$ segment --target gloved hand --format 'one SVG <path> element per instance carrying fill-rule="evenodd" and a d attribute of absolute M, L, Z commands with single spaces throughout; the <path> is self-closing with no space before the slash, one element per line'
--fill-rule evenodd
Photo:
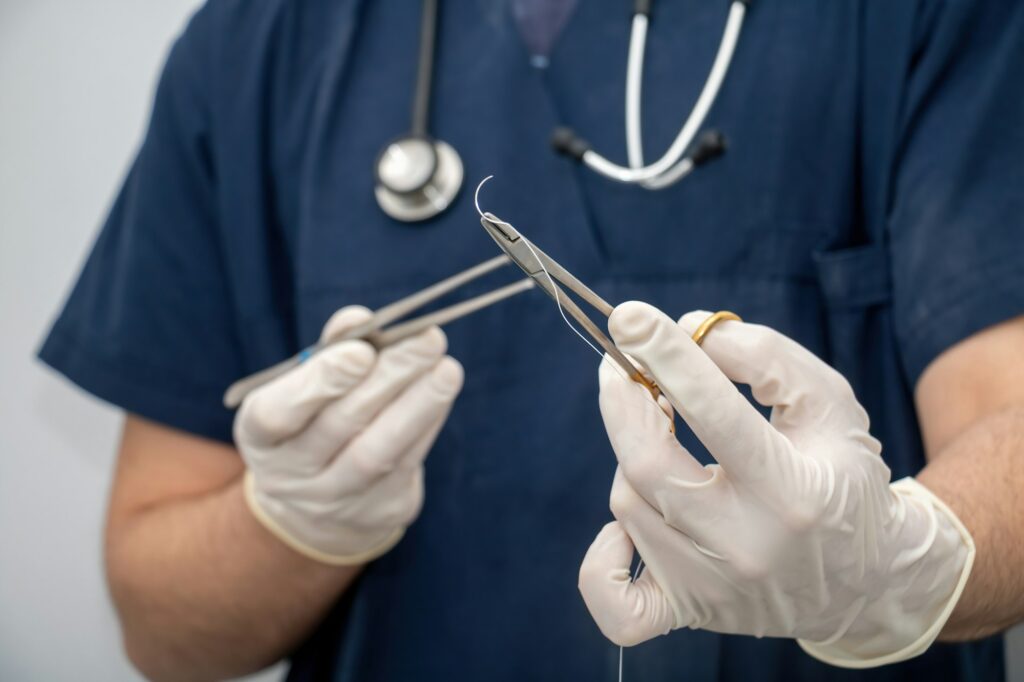
<path fill-rule="evenodd" d="M 621 376 L 606 360 L 600 371 L 600 407 L 619 465 L 610 495 L 614 521 L 601 530 L 582 563 L 579 585 L 586 604 L 604 634 L 616 643 L 628 646 L 681 627 L 700 628 L 725 633 L 797 638 L 808 654 L 843 667 L 868 667 L 903 660 L 923 652 L 934 640 L 959 598 L 974 559 L 974 544 L 968 531 L 941 501 L 910 477 L 890 485 L 890 472 L 880 456 L 881 446 L 869 433 L 868 417 L 843 377 L 796 342 L 766 327 L 732 321 L 717 324 L 698 348 L 690 336 L 709 313 L 686 314 L 678 325 L 650 305 L 630 301 L 615 309 L 608 325 L 617 345 L 650 371 L 665 395 L 719 464 L 701 467 L 670 433 L 665 415 L 644 390 Z M 749 384 L 757 401 L 773 408 L 768 422 L 731 383 Z M 634 544 L 647 567 L 633 584 L 629 570 Z"/>
<path fill-rule="evenodd" d="M 423 499 L 423 462 L 447 416 L 464 378 L 460 364 L 446 355 L 446 337 L 435 327 L 378 352 L 362 340 L 347 341 L 325 349 L 292 371 L 248 395 L 234 422 L 235 441 L 247 466 L 244 495 L 252 512 L 272 533 L 295 550 L 322 562 L 339 565 L 361 564 L 379 556 L 393 547 L 419 512 Z M 368 320 L 372 314 L 364 308 L 347 307 L 335 314 L 324 328 L 322 339 L 331 339 Z"/>

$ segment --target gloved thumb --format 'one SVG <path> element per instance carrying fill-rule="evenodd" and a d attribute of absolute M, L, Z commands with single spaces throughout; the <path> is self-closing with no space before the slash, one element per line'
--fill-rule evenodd
<path fill-rule="evenodd" d="M 650 573 L 642 573 L 634 582 L 631 578 L 630 568 L 634 552 L 633 543 L 619 522 L 614 521 L 604 526 L 595 539 L 582 562 L 579 577 L 579 588 L 588 609 L 601 631 L 609 640 L 621 646 L 632 646 L 667 633 L 676 626 L 674 611 Z"/>

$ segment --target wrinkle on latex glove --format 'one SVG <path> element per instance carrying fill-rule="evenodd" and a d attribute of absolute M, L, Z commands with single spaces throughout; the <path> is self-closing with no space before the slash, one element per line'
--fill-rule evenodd
<path fill-rule="evenodd" d="M 678 442 L 654 426 L 655 408 L 606 368 L 600 372 L 602 415 L 620 466 L 610 494 L 612 512 L 641 555 L 663 601 L 638 600 L 612 580 L 630 565 L 622 550 L 595 543 L 581 567 L 580 590 L 597 623 L 613 641 L 626 644 L 658 634 L 665 608 L 674 613 L 673 627 L 696 627 L 726 633 L 797 638 L 811 654 L 837 665 L 859 668 L 901 660 L 926 650 L 953 609 L 969 573 L 974 551 L 971 536 L 944 504 L 912 479 L 892 484 L 877 441 L 870 436 L 867 416 L 843 378 L 802 346 L 769 328 L 733 321 L 717 324 L 700 348 L 689 337 L 707 313 L 690 314 L 677 324 L 647 304 L 631 302 L 617 307 L 608 325 L 617 345 L 648 369 L 679 414 L 718 462 L 702 469 Z M 733 382 L 750 383 L 754 396 L 773 408 L 768 421 L 741 395 Z M 635 614 L 636 603 L 645 603 L 652 613 Z"/>

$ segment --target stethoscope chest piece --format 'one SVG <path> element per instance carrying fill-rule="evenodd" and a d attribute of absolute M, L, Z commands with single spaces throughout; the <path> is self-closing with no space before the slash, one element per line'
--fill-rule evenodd
<path fill-rule="evenodd" d="M 375 168 L 375 194 L 379 205 L 386 214 L 394 219 L 405 222 L 415 222 L 429 219 L 443 212 L 451 203 L 458 193 L 463 181 L 463 164 L 458 154 L 448 143 L 425 136 L 408 135 L 395 140 L 387 145 L 378 157 Z"/>

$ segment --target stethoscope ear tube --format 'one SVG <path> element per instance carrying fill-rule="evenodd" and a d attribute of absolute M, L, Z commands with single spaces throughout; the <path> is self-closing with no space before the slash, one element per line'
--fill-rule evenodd
<path fill-rule="evenodd" d="M 727 141 L 724 135 L 720 131 L 714 130 L 707 130 L 698 139 L 693 149 L 688 156 L 688 157 L 696 168 L 723 155 L 727 149 Z"/>
<path fill-rule="evenodd" d="M 692 150 L 687 156 L 694 166 L 699 166 L 720 156 L 727 150 L 727 139 L 719 130 L 710 129 L 701 134 Z M 552 134 L 550 142 L 553 150 L 559 154 L 580 161 L 591 149 L 590 143 L 577 135 L 571 128 L 562 126 L 555 129 Z"/>
<path fill-rule="evenodd" d="M 686 157 L 668 171 L 651 180 L 640 184 L 646 189 L 653 190 L 663 189 L 672 185 L 686 177 L 697 168 L 721 156 L 726 151 L 726 141 L 723 135 L 715 130 L 708 130 L 701 134 L 692 149 Z"/>
<path fill-rule="evenodd" d="M 721 132 L 713 129 L 706 131 L 699 136 L 691 151 L 666 173 L 642 184 L 644 188 L 652 190 L 662 189 L 682 179 L 696 168 L 716 159 L 725 153 L 727 146 L 727 140 Z M 551 146 L 557 153 L 582 162 L 588 154 L 592 154 L 589 143 L 567 127 L 559 127 L 552 133 Z"/>
<path fill-rule="evenodd" d="M 553 132 L 550 141 L 553 150 L 559 154 L 573 159 L 581 162 L 584 156 L 591 148 L 590 144 L 585 140 L 577 135 L 571 128 L 565 127 L 558 127 Z"/>
<path fill-rule="evenodd" d="M 724 136 L 712 130 L 713 135 L 704 134 L 694 143 L 697 134 L 714 102 L 733 58 L 749 0 L 732 0 L 723 34 L 713 63 L 697 100 L 672 144 L 662 157 L 649 165 L 643 165 L 641 145 L 640 104 L 644 49 L 652 0 L 636 0 L 630 40 L 626 90 L 626 137 L 630 163 L 628 167 L 614 163 L 592 149 L 590 145 L 569 128 L 558 128 L 552 136 L 552 145 L 555 151 L 581 162 L 599 174 L 617 182 L 640 185 L 648 189 L 662 189 L 683 178 L 695 168 L 721 155 L 725 150 Z"/>

